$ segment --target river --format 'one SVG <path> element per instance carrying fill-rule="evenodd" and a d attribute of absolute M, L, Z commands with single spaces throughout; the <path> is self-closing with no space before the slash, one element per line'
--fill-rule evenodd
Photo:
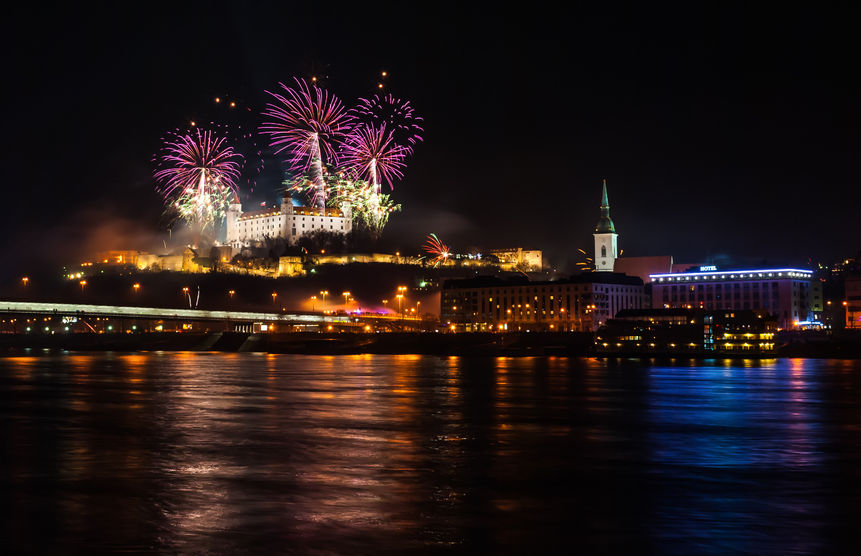
<path fill-rule="evenodd" d="M 0 428 L 3 504 L 2 538 L 7 552 L 312 553 L 316 554 L 612 552 L 678 554 L 801 554 L 854 551 L 861 512 L 861 361 L 797 359 L 745 360 L 611 360 L 580 358 L 478 358 L 414 356 L 318 356 L 194 353 L 40 353 L 0 357 Z"/>

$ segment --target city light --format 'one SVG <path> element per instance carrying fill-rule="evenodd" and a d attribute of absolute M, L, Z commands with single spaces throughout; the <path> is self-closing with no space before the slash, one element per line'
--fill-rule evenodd
<path fill-rule="evenodd" d="M 670 273 L 668 274 L 651 274 L 649 279 L 660 281 L 666 280 L 671 281 L 677 281 L 683 278 L 689 279 L 694 278 L 726 279 L 728 276 L 730 279 L 743 278 L 765 278 L 784 277 L 785 276 L 809 279 L 812 275 L 812 271 L 801 269 L 744 269 L 742 270 L 723 270 L 703 272 Z"/>

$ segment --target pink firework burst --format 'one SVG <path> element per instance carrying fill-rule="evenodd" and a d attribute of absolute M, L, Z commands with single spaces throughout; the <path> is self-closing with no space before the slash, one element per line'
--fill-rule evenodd
<path fill-rule="evenodd" d="M 270 141 L 277 153 L 287 150 L 290 155 L 290 169 L 310 172 L 310 177 L 315 186 L 314 198 L 319 208 L 325 208 L 326 198 L 325 182 L 323 175 L 324 162 L 337 163 L 335 146 L 351 130 L 353 118 L 347 111 L 339 99 L 321 88 L 310 86 L 302 79 L 294 78 L 297 87 L 291 88 L 281 83 L 283 94 L 267 91 L 278 103 L 268 103 L 263 115 L 268 118 L 260 127 L 261 132 L 270 136 Z"/>
<path fill-rule="evenodd" d="M 166 200 L 199 187 L 203 183 L 229 191 L 238 198 L 238 185 L 244 161 L 244 157 L 233 149 L 225 136 L 220 136 L 210 131 L 197 129 L 193 132 L 180 133 L 174 132 L 165 141 L 160 152 L 156 157 L 157 169 L 153 174 L 159 185 L 158 190 Z"/>
<path fill-rule="evenodd" d="M 430 261 L 436 266 L 446 261 L 451 255 L 450 247 L 441 242 L 441 241 L 434 233 L 430 233 L 427 237 L 423 248 L 425 252 L 433 257 Z"/>
<path fill-rule="evenodd" d="M 393 189 L 392 181 L 403 177 L 404 160 L 408 149 L 394 143 L 392 132 L 386 129 L 386 123 L 377 125 L 364 125 L 356 127 L 346 138 L 342 146 L 341 167 L 355 177 L 365 179 L 374 186 L 374 190 L 378 192 L 381 184 L 384 180 Z"/>
<path fill-rule="evenodd" d="M 407 154 L 412 154 L 414 146 L 422 140 L 423 129 L 421 125 L 423 118 L 417 116 L 409 101 L 403 101 L 390 94 L 384 96 L 376 95 L 367 99 L 359 99 L 359 104 L 350 111 L 360 121 L 366 124 L 377 123 L 375 124 L 385 123 L 392 134 L 394 143 L 404 148 Z"/>
<path fill-rule="evenodd" d="M 278 153 L 287 150 L 290 155 L 289 161 L 291 169 L 306 171 L 316 163 L 334 163 L 338 160 L 335 147 L 351 129 L 353 118 L 337 97 L 318 87 L 309 85 L 303 79 L 295 78 L 296 86 L 292 88 L 282 83 L 278 83 L 283 90 L 279 92 L 265 91 L 278 102 L 268 104 L 262 115 L 268 119 L 259 127 L 262 133 L 270 136 L 270 143 Z"/>

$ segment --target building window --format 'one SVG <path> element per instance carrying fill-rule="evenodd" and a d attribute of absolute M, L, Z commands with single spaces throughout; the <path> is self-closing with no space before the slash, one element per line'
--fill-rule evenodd
<path fill-rule="evenodd" d="M 602 245 L 601 248 L 601 255 L 602 257 L 606 257 L 606 246 Z"/>

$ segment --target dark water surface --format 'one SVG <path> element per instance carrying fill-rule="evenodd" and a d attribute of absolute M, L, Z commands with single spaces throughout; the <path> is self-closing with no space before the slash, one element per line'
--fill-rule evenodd
<path fill-rule="evenodd" d="M 514 552 L 610 552 L 687 554 L 856 552 L 861 525 L 861 361 L 800 360 L 647 362 L 557 358 L 483 359 L 412 356 L 295 356 L 247 354 L 150 353 L 44 355 L 0 358 L 0 444 L 3 502 L 2 538 L 5 552 L 159 551 L 169 553 L 295 553 Z"/>

